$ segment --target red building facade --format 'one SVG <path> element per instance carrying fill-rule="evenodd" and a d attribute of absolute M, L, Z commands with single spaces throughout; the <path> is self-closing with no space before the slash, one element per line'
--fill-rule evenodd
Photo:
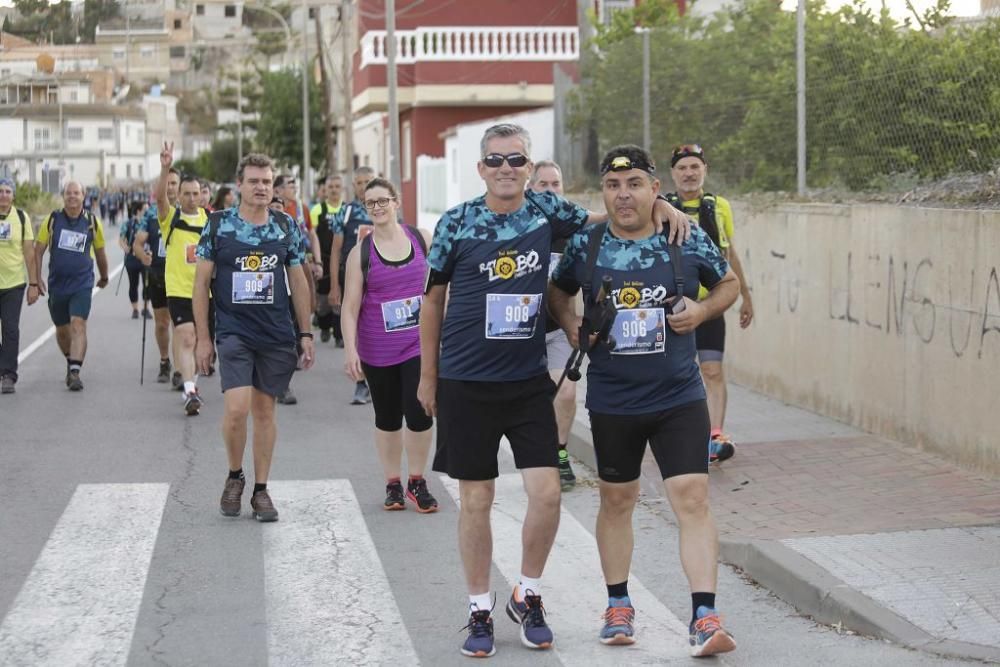
<path fill-rule="evenodd" d="M 396 15 L 398 103 L 400 108 L 402 193 L 406 221 L 415 221 L 416 211 L 417 177 L 416 156 L 442 157 L 444 150 L 443 134 L 454 125 L 551 105 L 554 99 L 553 63 L 576 62 L 579 55 L 578 0 L 492 0 L 485 2 L 462 0 L 396 0 Z M 387 110 L 384 0 L 359 0 L 359 48 L 355 54 L 352 110 L 356 116 Z"/>

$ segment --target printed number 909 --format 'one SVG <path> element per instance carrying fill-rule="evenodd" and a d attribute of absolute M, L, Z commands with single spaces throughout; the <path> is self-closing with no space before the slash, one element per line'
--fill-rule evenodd
<path fill-rule="evenodd" d="M 246 280 L 245 283 L 245 291 L 249 293 L 256 293 L 263 292 L 264 288 L 264 282 L 261 280 Z"/>

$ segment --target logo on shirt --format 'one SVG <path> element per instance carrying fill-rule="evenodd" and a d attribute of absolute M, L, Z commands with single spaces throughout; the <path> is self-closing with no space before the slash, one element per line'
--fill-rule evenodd
<path fill-rule="evenodd" d="M 500 251 L 500 256 L 496 259 L 480 264 L 480 273 L 487 273 L 489 281 L 506 280 L 513 278 L 519 278 L 542 269 L 539 253 L 533 250 L 525 254 L 519 254 L 516 250 Z"/>
<path fill-rule="evenodd" d="M 656 285 L 648 287 L 642 282 L 633 281 L 625 283 L 623 287 L 611 291 L 612 303 L 619 309 L 624 308 L 629 309 L 639 307 L 649 307 L 661 304 L 666 300 L 668 295 L 666 286 Z"/>
<path fill-rule="evenodd" d="M 236 265 L 240 271 L 248 272 L 267 271 L 275 269 L 278 264 L 278 258 L 277 254 L 265 255 L 258 253 L 251 254 L 236 258 Z"/>

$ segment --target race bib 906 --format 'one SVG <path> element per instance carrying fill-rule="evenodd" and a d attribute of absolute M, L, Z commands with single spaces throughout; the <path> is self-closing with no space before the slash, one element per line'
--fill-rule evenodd
<path fill-rule="evenodd" d="M 665 315 L 664 308 L 641 308 L 618 310 L 612 332 L 616 342 L 615 348 L 611 353 L 615 355 L 634 355 L 664 353 L 665 349 Z"/>
<path fill-rule="evenodd" d="M 234 272 L 232 278 L 232 303 L 237 304 L 273 304 L 274 277 L 273 272 Z"/>
<path fill-rule="evenodd" d="M 542 294 L 494 294 L 486 294 L 486 339 L 527 339 L 533 337 L 538 317 Z"/>
<path fill-rule="evenodd" d="M 395 332 L 410 329 L 419 326 L 419 314 L 422 301 L 422 297 L 418 296 L 382 303 L 381 308 L 386 332 Z"/>

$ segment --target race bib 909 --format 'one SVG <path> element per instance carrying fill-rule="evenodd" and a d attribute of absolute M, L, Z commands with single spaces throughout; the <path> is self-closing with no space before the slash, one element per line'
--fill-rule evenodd
<path fill-rule="evenodd" d="M 233 272 L 232 277 L 232 303 L 237 304 L 273 304 L 274 276 L 273 272 Z"/>

